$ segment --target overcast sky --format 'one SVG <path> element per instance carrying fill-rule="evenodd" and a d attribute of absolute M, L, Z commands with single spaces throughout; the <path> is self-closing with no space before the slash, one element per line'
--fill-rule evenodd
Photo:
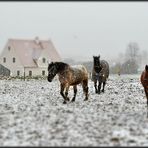
<path fill-rule="evenodd" d="M 63 58 L 76 58 L 84 60 L 92 59 L 92 56 L 100 54 L 104 59 L 112 58 L 117 57 L 119 53 L 124 52 L 129 42 L 137 42 L 141 50 L 148 50 L 148 2 L 102 2 L 74 2 L 69 2 L 0 2 L 0 50 L 1 52 L 8 38 L 13 38 L 32 39 L 38 36 L 42 39 L 51 39 L 55 46 L 58 51 Z"/>

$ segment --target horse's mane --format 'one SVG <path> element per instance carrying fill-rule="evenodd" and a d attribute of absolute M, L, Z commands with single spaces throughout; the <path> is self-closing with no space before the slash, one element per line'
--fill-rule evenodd
<path fill-rule="evenodd" d="M 68 66 L 70 65 L 64 62 L 55 62 L 56 66 L 57 64 L 64 67 L 64 66 Z"/>
<path fill-rule="evenodd" d="M 59 72 L 60 71 L 61 71 L 70 66 L 69 64 L 62 62 L 55 62 L 55 65 Z"/>

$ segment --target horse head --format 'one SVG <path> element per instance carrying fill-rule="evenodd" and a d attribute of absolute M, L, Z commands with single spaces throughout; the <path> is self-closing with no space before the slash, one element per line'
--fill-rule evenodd
<path fill-rule="evenodd" d="M 147 66 L 146 64 L 145 69 L 148 73 L 148 65 Z"/>
<path fill-rule="evenodd" d="M 53 79 L 57 73 L 57 68 L 55 63 L 53 62 L 52 62 L 48 64 L 48 81 L 51 82 L 52 82 Z"/>
<path fill-rule="evenodd" d="M 99 73 L 100 72 L 102 68 L 100 62 L 100 55 L 98 56 L 93 56 L 94 62 L 94 68 L 97 73 Z"/>

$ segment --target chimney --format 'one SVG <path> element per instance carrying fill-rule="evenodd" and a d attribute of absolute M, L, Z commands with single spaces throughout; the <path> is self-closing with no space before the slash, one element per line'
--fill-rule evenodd
<path fill-rule="evenodd" d="M 35 43 L 38 44 L 40 43 L 39 38 L 37 35 L 35 38 Z"/>

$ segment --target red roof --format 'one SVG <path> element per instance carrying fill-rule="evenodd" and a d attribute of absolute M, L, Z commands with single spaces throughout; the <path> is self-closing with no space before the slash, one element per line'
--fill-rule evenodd
<path fill-rule="evenodd" d="M 47 53 L 50 60 L 53 61 L 61 61 L 61 58 L 54 46 L 52 42 L 50 41 L 52 40 L 38 40 L 38 38 L 34 40 L 30 40 L 14 39 L 9 39 L 8 44 L 13 47 L 16 52 L 16 53 L 19 57 L 23 66 L 28 67 L 37 67 L 37 65 L 35 61 L 39 58 L 42 53 L 43 50 L 46 50 L 46 54 Z"/>

